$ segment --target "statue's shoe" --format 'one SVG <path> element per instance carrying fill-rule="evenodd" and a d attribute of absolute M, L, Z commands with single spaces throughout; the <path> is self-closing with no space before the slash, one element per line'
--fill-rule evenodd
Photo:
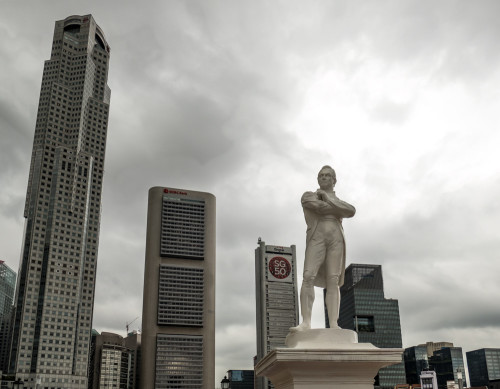
<path fill-rule="evenodd" d="M 312 329 L 310 325 L 303 322 L 301 324 L 295 327 L 290 327 L 289 330 L 291 333 L 304 331 Z"/>

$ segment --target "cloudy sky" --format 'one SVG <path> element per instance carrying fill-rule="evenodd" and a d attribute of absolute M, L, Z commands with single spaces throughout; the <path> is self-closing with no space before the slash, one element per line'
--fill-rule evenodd
<path fill-rule="evenodd" d="M 500 165 L 499 148 L 500 76 L 500 3 L 496 1 L 273 1 L 149 1 L 141 4 L 131 1 L 82 2 L 68 1 L 2 2 L 0 10 L 0 258 L 17 271 L 21 244 L 24 202 L 44 59 L 49 59 L 54 22 L 73 14 L 92 14 L 105 33 L 112 50 L 108 83 L 112 92 L 103 195 L 99 258 L 94 315 L 95 329 L 125 334 L 125 323 L 141 317 L 147 198 L 147 190 L 154 185 L 209 191 L 217 196 L 217 299 L 216 378 L 219 382 L 227 369 L 251 369 L 255 348 L 254 251 L 259 236 L 269 244 L 297 246 L 300 273 L 305 245 L 305 224 L 300 204 L 301 193 L 317 188 L 316 173 L 323 164 L 331 164 L 338 171 L 337 196 L 357 206 L 357 216 L 344 222 L 348 248 L 348 263 L 383 264 L 386 297 L 399 300 L 404 347 L 430 341 L 452 341 L 466 351 L 486 347 L 500 347 Z M 324 325 L 320 304 L 315 305 L 315 326 Z M 130 328 L 140 329 L 140 318 Z"/>

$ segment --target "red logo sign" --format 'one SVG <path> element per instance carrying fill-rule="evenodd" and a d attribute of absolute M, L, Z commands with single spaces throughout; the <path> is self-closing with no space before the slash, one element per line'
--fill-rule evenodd
<path fill-rule="evenodd" d="M 269 261 L 269 265 L 268 263 L 270 273 L 276 278 L 279 279 L 283 279 L 287 278 L 290 274 L 291 270 L 291 265 L 288 260 L 282 257 L 274 257 Z"/>
<path fill-rule="evenodd" d="M 187 195 L 187 192 L 180 191 L 176 190 L 168 189 L 169 188 L 164 188 L 164 193 L 169 193 L 183 195 Z"/>

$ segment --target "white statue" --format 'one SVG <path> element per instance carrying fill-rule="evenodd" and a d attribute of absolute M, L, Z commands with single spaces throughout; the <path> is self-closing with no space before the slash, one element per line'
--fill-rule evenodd
<path fill-rule="evenodd" d="M 340 302 L 340 288 L 344 281 L 346 250 L 342 223 L 342 219 L 353 217 L 356 211 L 354 207 L 338 198 L 333 189 L 336 183 L 336 175 L 334 169 L 329 166 L 323 166 L 318 175 L 318 183 L 320 188 L 315 192 L 305 192 L 301 199 L 302 205 L 307 226 L 305 259 L 304 264 L 303 280 L 300 293 L 300 299 L 302 323 L 296 327 L 290 328 L 291 333 L 310 329 L 312 309 L 315 295 L 314 286 L 322 287 L 327 289 L 326 302 L 330 327 L 339 329 L 338 322 Z"/>

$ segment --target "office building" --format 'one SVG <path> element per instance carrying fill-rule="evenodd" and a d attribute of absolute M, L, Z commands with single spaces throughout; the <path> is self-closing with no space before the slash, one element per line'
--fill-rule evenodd
<path fill-rule="evenodd" d="M 488 385 L 488 389 L 500 389 L 500 379 L 495 379 L 497 380 L 490 380 L 489 384 Z"/>
<path fill-rule="evenodd" d="M 255 363 L 259 362 L 268 352 L 276 348 L 285 346 L 285 340 L 290 328 L 298 324 L 298 311 L 297 275 L 295 245 L 288 247 L 267 245 L 259 239 L 258 246 L 255 250 L 256 307 L 257 349 L 257 355 Z M 264 377 L 256 377 L 256 389 L 267 389 L 272 387 L 271 381 Z"/>
<path fill-rule="evenodd" d="M 417 345 L 420 346 L 426 347 L 427 352 L 427 356 L 430 357 L 433 355 L 434 351 L 440 350 L 441 348 L 448 347 L 454 347 L 453 343 L 451 342 L 444 342 L 446 341 L 438 342 L 434 342 L 430 341 L 423 344 Z"/>
<path fill-rule="evenodd" d="M 254 389 L 254 370 L 227 370 L 227 381 L 228 389 Z"/>
<path fill-rule="evenodd" d="M 487 386 L 489 385 L 490 381 L 500 380 L 500 348 L 484 348 L 477 350 L 466 352 L 466 356 L 468 368 L 470 384 L 472 387 Z"/>
<path fill-rule="evenodd" d="M 459 382 L 459 371 L 462 371 L 463 387 L 466 387 L 465 372 L 462 349 L 461 347 L 444 347 L 435 351 L 429 359 L 429 366 L 436 372 L 437 380 L 439 387 L 446 387 L 448 381 L 454 381 L 458 386 Z"/>
<path fill-rule="evenodd" d="M 359 343 L 371 343 L 377 347 L 384 348 L 402 348 L 402 341 L 398 300 L 385 298 L 383 284 L 382 269 L 380 265 L 358 264 L 352 264 L 346 267 L 344 285 L 340 288 L 341 296 L 339 323 L 340 328 L 355 330 L 358 334 Z M 375 388 L 382 389 L 392 389 L 398 384 L 407 383 L 403 362 L 380 369 L 379 373 L 375 378 Z"/>
<path fill-rule="evenodd" d="M 103 332 L 100 334 L 93 329 L 91 345 L 91 351 L 89 367 L 89 389 L 138 389 L 138 355 L 140 355 L 140 334 L 136 333 L 131 333 L 125 338 L 115 333 Z"/>
<path fill-rule="evenodd" d="M 128 385 L 127 389 L 140 389 L 141 385 L 140 384 L 141 354 L 142 356 L 142 336 L 140 332 L 136 331 L 131 331 L 124 340 L 123 344 L 129 351 L 129 372 Z"/>
<path fill-rule="evenodd" d="M 8 363 L 8 354 L 10 346 L 10 328 L 12 311 L 16 280 L 16 273 L 5 264 L 5 262 L 0 260 L 0 369 L 3 373 L 7 371 Z"/>
<path fill-rule="evenodd" d="M 87 388 L 87 373 L 93 309 L 101 208 L 101 199 L 110 93 L 107 83 L 110 50 L 103 33 L 91 15 L 79 16 L 74 15 L 55 23 L 50 59 L 45 62 L 42 81 L 24 213 L 25 229 L 16 292 L 9 370 L 24 382 L 24 388 L 34 388 L 38 382 L 38 388 Z"/>
<path fill-rule="evenodd" d="M 406 379 L 407 384 L 420 384 L 420 377 L 422 372 L 428 370 L 429 365 L 426 346 L 421 345 L 410 347 L 405 349 L 403 354 L 405 367 Z"/>
<path fill-rule="evenodd" d="M 209 193 L 174 188 L 154 187 L 149 190 L 143 301 L 141 384 L 142 389 L 178 388 L 212 388 L 215 381 L 215 203 L 215 197 Z"/>
<path fill-rule="evenodd" d="M 4 261 L 0 260 L 0 319 L 2 319 L 9 316 L 12 307 L 15 289 L 16 279 L 16 274 Z"/>
<path fill-rule="evenodd" d="M 420 378 L 421 388 L 424 389 L 438 389 L 438 384 L 436 374 L 434 371 L 429 370 L 425 370 L 421 372 Z"/>

